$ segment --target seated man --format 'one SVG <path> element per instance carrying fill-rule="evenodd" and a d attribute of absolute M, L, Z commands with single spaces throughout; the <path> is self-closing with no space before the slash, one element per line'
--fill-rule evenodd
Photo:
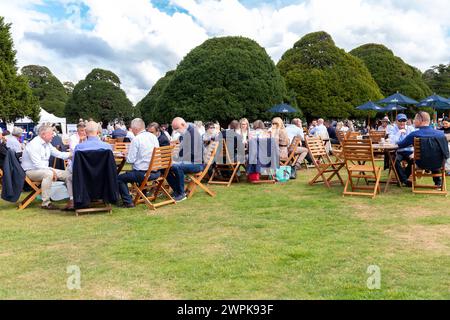
<path fill-rule="evenodd" d="M 112 138 L 114 139 L 121 138 L 125 138 L 127 136 L 127 132 L 121 128 L 120 124 L 115 124 L 115 129 L 112 133 Z"/>
<path fill-rule="evenodd" d="M 167 180 L 174 193 L 173 194 L 175 201 L 179 202 L 185 200 L 186 197 L 184 185 L 185 173 L 196 173 L 200 172 L 204 169 L 203 160 L 203 142 L 202 137 L 194 125 L 186 123 L 184 119 L 178 117 L 173 120 L 172 125 L 173 130 L 178 132 L 180 135 L 180 149 L 177 162 L 172 165 Z"/>
<path fill-rule="evenodd" d="M 111 145 L 100 140 L 99 135 L 98 128 L 98 124 L 93 121 L 89 121 L 83 129 L 86 136 L 84 139 L 84 142 L 77 144 L 74 149 L 74 153 L 78 151 L 99 150 L 113 150 Z"/>
<path fill-rule="evenodd" d="M 131 129 L 135 136 L 130 145 L 127 156 L 127 162 L 132 164 L 132 170 L 118 176 L 119 191 L 123 201 L 123 207 L 128 208 L 134 207 L 127 184 L 130 183 L 137 183 L 138 185 L 142 182 L 149 167 L 152 156 L 153 149 L 159 147 L 159 143 L 156 136 L 145 130 L 145 124 L 142 119 L 136 118 L 131 123 Z M 153 180 L 158 178 L 160 174 L 159 172 L 152 172 L 148 180 Z"/>
<path fill-rule="evenodd" d="M 160 147 L 168 146 L 170 145 L 170 141 L 168 137 L 162 131 L 161 133 L 161 129 L 158 123 L 154 122 L 147 126 L 147 131 L 153 134 L 157 137 L 159 144 Z"/>
<path fill-rule="evenodd" d="M 26 147 L 22 159 L 22 167 L 26 173 L 27 177 L 34 181 L 41 181 L 42 197 L 42 209 L 51 210 L 58 210 L 60 209 L 52 204 L 50 198 L 50 194 L 52 182 L 58 180 L 64 180 L 66 184 L 70 199 L 64 210 L 73 210 L 72 176 L 70 172 L 66 170 L 53 169 L 49 167 L 49 160 L 50 156 L 63 159 L 67 159 L 71 157 L 71 153 L 67 152 L 61 152 L 51 145 L 51 141 L 53 137 L 53 127 L 46 125 L 42 125 L 39 129 L 38 134 Z"/>
<path fill-rule="evenodd" d="M 430 115 L 426 112 L 421 111 L 416 114 L 414 121 L 414 124 L 417 130 L 412 132 L 408 135 L 401 141 L 398 144 L 399 149 L 402 149 L 414 145 L 414 138 L 445 138 L 444 134 L 441 130 L 436 130 L 430 126 Z M 440 177 L 433 177 L 433 180 L 436 186 L 441 186 L 442 182 Z M 430 169 L 433 173 L 437 173 L 440 171 L 435 168 L 422 168 L 425 169 Z M 409 175 L 405 178 L 408 179 Z M 437 149 L 436 152 L 440 152 Z"/>
<path fill-rule="evenodd" d="M 22 155 L 23 149 L 22 145 L 20 142 L 20 138 L 23 132 L 23 129 L 19 127 L 14 127 L 12 131 L 10 136 L 8 137 L 6 145 L 9 149 L 13 150 L 16 154 Z"/>
<path fill-rule="evenodd" d="M 412 162 L 411 156 L 413 152 L 413 146 L 409 146 L 404 148 L 398 149 L 395 162 L 395 166 L 400 179 L 400 183 L 405 186 L 409 185 L 408 184 L 408 178 L 411 174 Z M 391 139 L 392 144 L 398 144 L 404 140 L 411 132 L 416 131 L 411 127 L 406 127 L 407 118 L 405 114 L 401 113 L 397 114 L 396 123 L 390 133 Z M 407 162 L 407 167 L 403 168 L 401 164 L 402 160 Z"/>

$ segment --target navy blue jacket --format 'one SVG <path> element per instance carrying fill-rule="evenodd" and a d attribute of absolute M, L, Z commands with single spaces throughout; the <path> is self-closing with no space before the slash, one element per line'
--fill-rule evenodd
<path fill-rule="evenodd" d="M 16 153 L 12 150 L 8 149 L 4 160 L 3 167 L 2 189 L 1 198 L 6 201 L 12 202 L 16 202 L 20 197 L 21 193 L 23 189 L 25 178 L 25 173 L 21 166 L 19 161 L 16 156 Z"/>
<path fill-rule="evenodd" d="M 87 151 L 75 151 L 73 165 L 73 184 L 74 204 L 75 208 L 87 208 L 93 200 L 102 200 L 106 203 L 113 203 L 117 202 L 119 192 L 118 187 L 117 168 L 112 150 L 91 150 Z"/>

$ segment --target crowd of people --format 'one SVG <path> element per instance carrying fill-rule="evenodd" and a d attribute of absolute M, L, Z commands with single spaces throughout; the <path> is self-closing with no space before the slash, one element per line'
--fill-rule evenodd
<path fill-rule="evenodd" d="M 304 129 L 302 120 L 298 118 L 293 119 L 290 124 L 285 124 L 281 118 L 275 116 L 269 125 L 260 120 L 256 120 L 252 124 L 245 118 L 231 121 L 225 130 L 216 122 L 208 122 L 204 124 L 200 121 L 189 123 L 177 116 L 171 123 L 171 127 L 153 122 L 146 126 L 143 120 L 138 118 L 132 120 L 128 129 L 119 123 L 103 129 L 100 124 L 92 120 L 79 122 L 76 132 L 70 137 L 67 143 L 62 142 L 54 127 L 46 123 L 39 127 L 36 137 L 26 144 L 20 142 L 23 132 L 21 128 L 14 127 L 11 132 L 0 132 L 2 150 L 14 150 L 27 177 L 34 181 L 41 181 L 42 195 L 42 209 L 51 210 L 60 210 L 51 202 L 50 193 L 52 182 L 59 180 L 66 184 L 69 199 L 63 210 L 74 210 L 72 182 L 72 163 L 75 152 L 91 150 L 113 150 L 111 144 L 103 141 L 105 137 L 128 139 L 130 143 L 125 159 L 131 166 L 131 170 L 120 174 L 118 178 L 119 190 L 123 207 L 130 208 L 134 206 L 129 190 L 129 184 L 142 182 L 148 169 L 154 148 L 166 146 L 176 143 L 180 145 L 179 152 L 174 158 L 167 181 L 173 192 L 173 199 L 178 202 L 186 200 L 185 185 L 185 174 L 202 172 L 205 165 L 204 157 L 205 151 L 211 142 L 232 136 L 235 142 L 235 150 L 230 151 L 235 157 L 239 149 L 246 150 L 251 140 L 258 138 L 274 138 L 281 159 L 287 159 L 293 138 L 298 137 L 300 142 L 294 151 L 299 156 L 295 166 L 295 170 L 301 170 L 303 164 L 312 161 L 305 145 L 305 136 L 318 136 L 327 142 L 327 150 L 331 152 L 331 145 L 339 142 L 337 135 L 339 131 L 347 132 L 358 130 L 350 120 L 342 121 L 326 121 L 321 118 L 314 120 Z M 411 169 L 414 137 L 436 137 L 446 135 L 450 141 L 450 118 L 442 118 L 441 127 L 436 130 L 430 123 L 430 115 L 425 112 L 418 112 L 413 120 L 402 113 L 397 115 L 395 123 L 391 124 L 387 117 L 380 120 L 377 126 L 370 129 L 385 132 L 387 140 L 398 145 L 396 161 L 396 168 L 402 184 L 409 185 L 408 179 L 411 174 Z M 69 160 L 66 168 L 59 169 L 54 166 L 54 158 Z M 150 180 L 159 178 L 160 172 L 151 172 Z M 446 170 L 450 171 L 450 160 L 447 160 Z M 367 133 L 369 128 L 362 128 L 361 133 Z M 436 177 L 435 184 L 442 183 Z"/>

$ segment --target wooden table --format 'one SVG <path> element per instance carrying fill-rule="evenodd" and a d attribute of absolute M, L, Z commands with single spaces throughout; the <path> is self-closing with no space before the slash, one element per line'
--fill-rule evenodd
<path fill-rule="evenodd" d="M 378 150 L 384 152 L 385 156 L 387 156 L 388 157 L 389 169 L 388 177 L 386 181 L 380 181 L 380 183 L 386 183 L 385 187 L 384 192 L 386 192 L 390 183 L 393 182 L 397 183 L 398 186 L 401 187 L 400 179 L 397 172 L 395 167 L 396 153 L 398 146 L 395 144 L 386 143 L 382 144 L 378 144 L 372 144 L 374 151 Z"/>

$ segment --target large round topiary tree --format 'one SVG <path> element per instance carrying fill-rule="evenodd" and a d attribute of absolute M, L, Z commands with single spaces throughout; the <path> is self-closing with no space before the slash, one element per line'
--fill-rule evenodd
<path fill-rule="evenodd" d="M 254 41 L 243 37 L 222 37 L 210 39 L 194 49 L 181 61 L 174 74 L 170 75 L 166 85 L 158 100 L 154 116 L 157 121 L 169 122 L 174 116 L 180 116 L 189 121 L 196 120 L 216 120 L 224 124 L 233 119 L 247 117 L 251 120 L 268 116 L 265 111 L 274 105 L 282 102 L 286 94 L 284 82 L 274 63 L 263 48 Z"/>
<path fill-rule="evenodd" d="M 407 64 L 400 58 L 394 55 L 392 51 L 383 45 L 379 44 L 365 44 L 349 52 L 351 54 L 363 60 L 384 95 L 388 96 L 398 91 L 403 94 L 418 100 L 422 99 L 432 93 L 430 89 L 422 77 L 422 73 L 416 68 Z"/>
<path fill-rule="evenodd" d="M 74 122 L 81 118 L 85 119 L 92 118 L 97 121 L 101 121 L 105 123 L 115 119 L 120 119 L 128 121 L 139 115 L 139 110 L 133 107 L 132 103 L 127 97 L 125 92 L 120 87 L 121 82 L 117 75 L 110 71 L 101 69 L 93 69 L 89 74 L 74 87 L 72 94 L 65 106 L 65 113 L 70 122 Z"/>
<path fill-rule="evenodd" d="M 299 107 L 308 119 L 316 117 L 335 118 L 364 117 L 367 113 L 356 110 L 355 107 L 369 100 L 378 100 L 382 97 L 380 90 L 363 62 L 359 59 L 347 53 L 336 46 L 330 35 L 325 32 L 314 32 L 306 35 L 294 44 L 293 48 L 288 50 L 282 57 L 278 64 L 281 74 L 285 77 L 287 89 L 295 92 Z"/>

